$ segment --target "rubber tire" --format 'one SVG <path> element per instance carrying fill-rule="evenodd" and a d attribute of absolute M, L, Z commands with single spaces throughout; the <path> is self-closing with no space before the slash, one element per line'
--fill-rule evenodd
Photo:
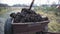
<path fill-rule="evenodd" d="M 12 18 L 8 18 L 5 23 L 4 30 L 4 34 L 12 34 L 12 27 L 11 22 L 12 24 Z"/>

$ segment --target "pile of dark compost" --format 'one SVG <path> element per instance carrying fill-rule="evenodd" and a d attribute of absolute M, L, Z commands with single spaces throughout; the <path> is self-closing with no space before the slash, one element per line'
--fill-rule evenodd
<path fill-rule="evenodd" d="M 15 13 L 11 13 L 10 16 L 14 19 L 13 22 L 15 23 L 19 23 L 32 22 L 40 22 L 45 20 L 49 20 L 48 19 L 47 17 L 43 18 L 42 19 L 41 15 L 36 13 L 35 11 L 27 9 L 24 8 L 24 10 L 23 8 L 21 12 L 17 12 L 15 15 Z"/>

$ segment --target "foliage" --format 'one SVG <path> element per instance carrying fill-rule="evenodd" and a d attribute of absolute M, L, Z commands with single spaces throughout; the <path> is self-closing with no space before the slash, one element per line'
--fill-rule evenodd
<path fill-rule="evenodd" d="M 37 11 L 37 13 L 45 15 L 49 18 L 50 22 L 48 25 L 48 30 L 51 32 L 60 32 L 60 15 L 57 15 L 59 13 L 60 14 L 60 13 L 56 7 L 44 7 L 47 9 L 42 8 L 40 9 L 36 9 Z M 59 20 L 59 24 L 58 22 Z M 42 10 L 41 11 L 41 9 L 42 9 Z M 58 12 L 57 13 L 57 11 L 58 11 Z"/>
<path fill-rule="evenodd" d="M 0 14 L 2 14 L 6 12 L 7 11 L 5 7 L 0 7 Z"/>

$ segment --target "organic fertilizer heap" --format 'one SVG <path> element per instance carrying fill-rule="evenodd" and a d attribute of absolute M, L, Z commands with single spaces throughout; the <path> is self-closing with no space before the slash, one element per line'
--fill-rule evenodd
<path fill-rule="evenodd" d="M 42 18 L 41 15 L 36 13 L 35 11 L 31 10 L 31 8 L 33 4 L 34 0 L 33 1 L 31 4 L 29 9 L 23 8 L 22 11 L 15 14 L 16 13 L 11 13 L 10 16 L 14 19 L 13 22 L 16 23 L 20 23 L 23 22 L 21 23 L 28 22 L 40 22 L 46 20 L 48 20 L 47 16 L 46 18 Z"/>

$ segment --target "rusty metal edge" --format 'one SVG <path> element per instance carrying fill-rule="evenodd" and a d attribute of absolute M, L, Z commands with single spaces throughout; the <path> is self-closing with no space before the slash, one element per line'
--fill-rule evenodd
<path fill-rule="evenodd" d="M 48 23 L 49 23 L 49 20 L 45 21 L 37 22 L 32 22 L 20 23 L 13 23 L 13 22 L 10 24 L 35 24 L 33 23 L 37 24 Z"/>

